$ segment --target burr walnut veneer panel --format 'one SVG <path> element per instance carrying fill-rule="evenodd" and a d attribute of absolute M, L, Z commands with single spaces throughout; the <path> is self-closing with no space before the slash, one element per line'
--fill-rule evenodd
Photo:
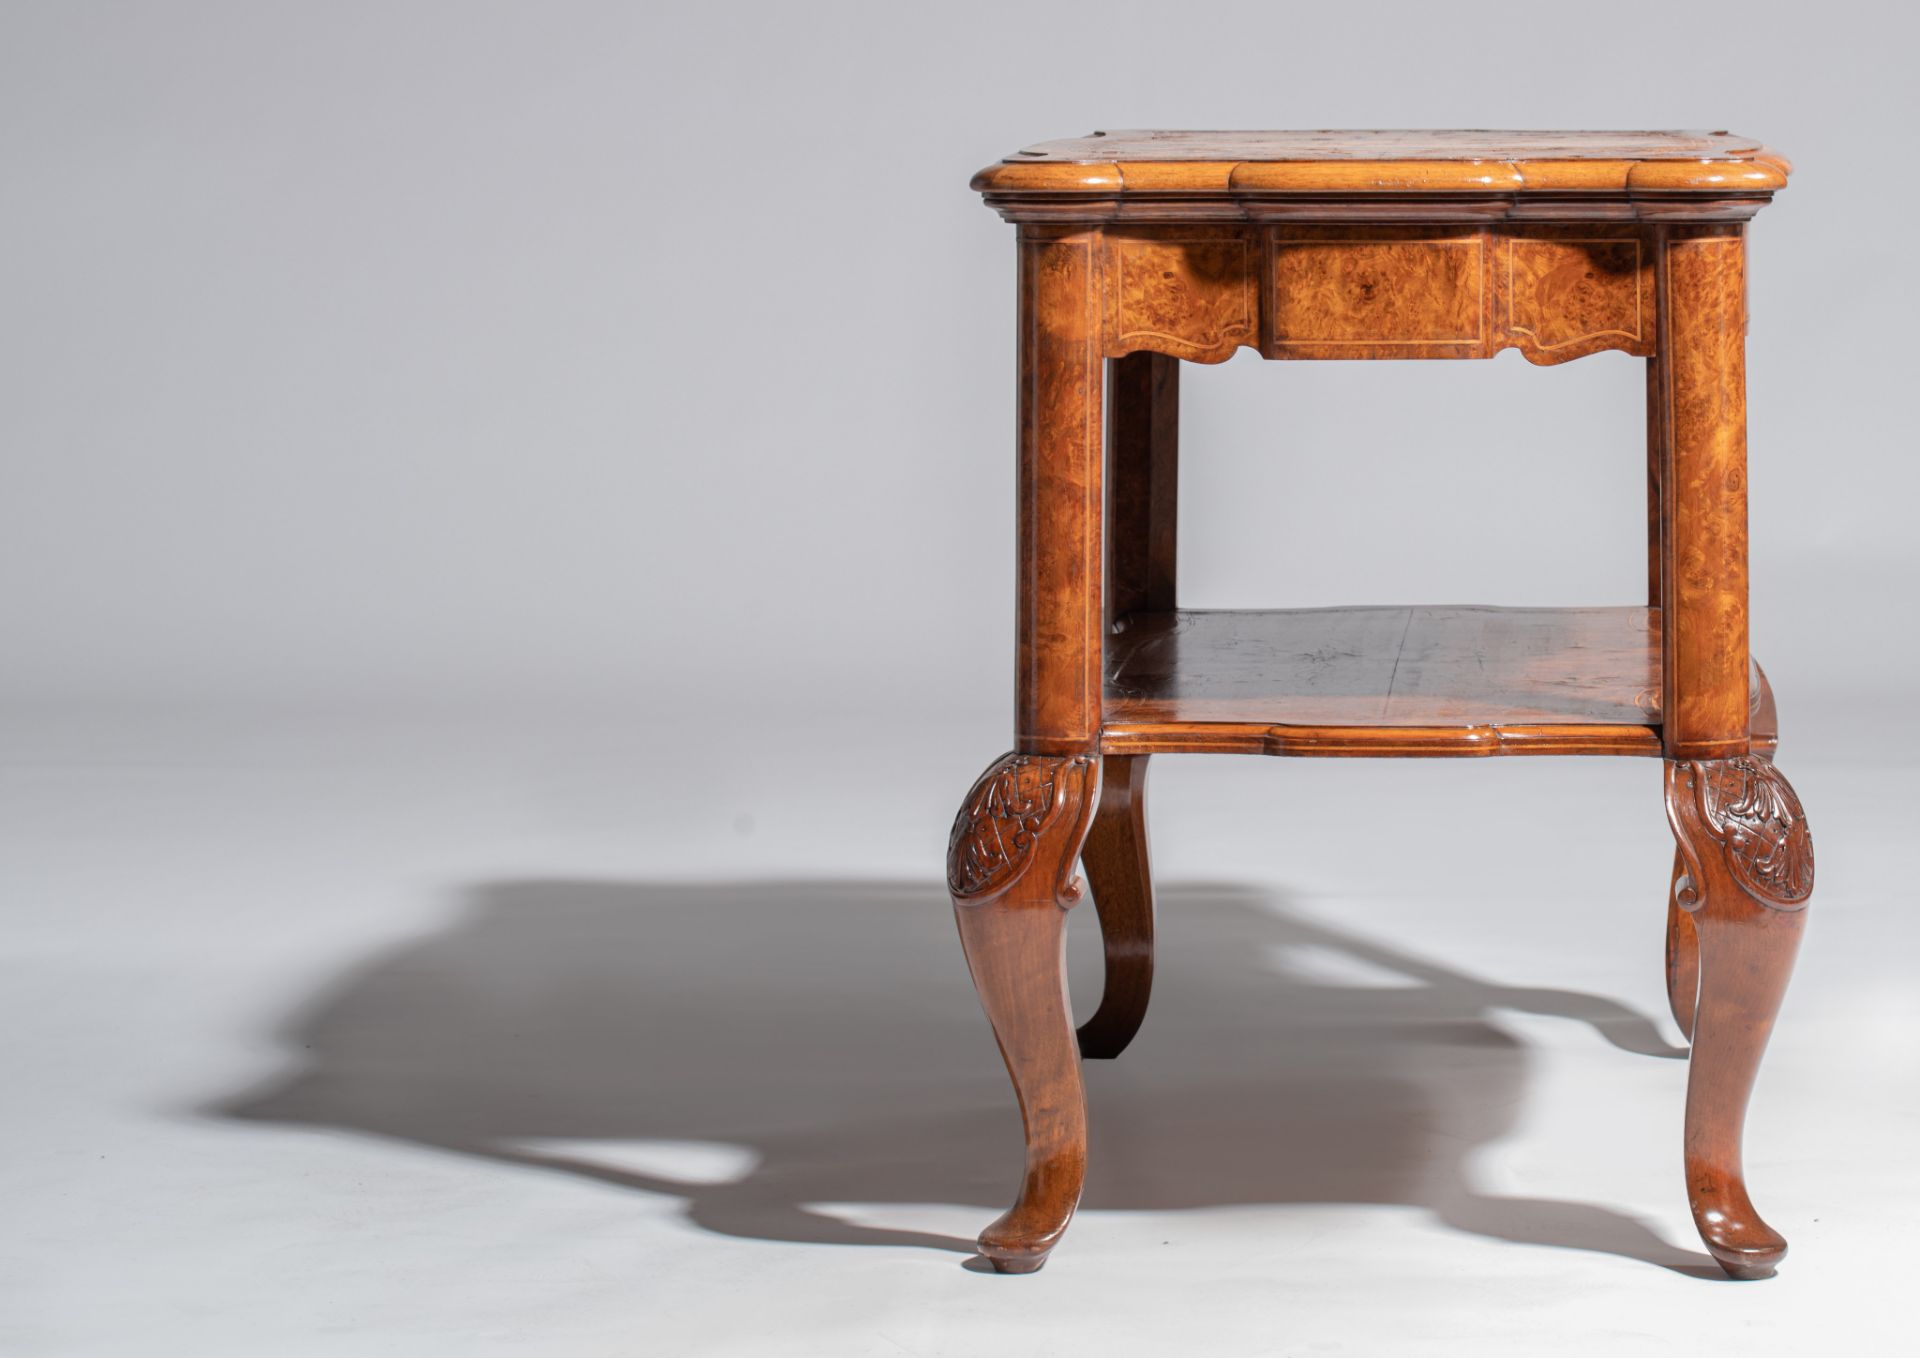
<path fill-rule="evenodd" d="M 1258 347 L 1273 358 L 1483 358 L 1510 347 L 1545 365 L 1612 348 L 1646 357 L 1655 351 L 1656 313 L 1654 228 L 1630 226 L 1418 227 L 1354 224 L 1345 226 L 1243 227 L 1109 227 L 1104 233 L 1109 355 L 1148 351 L 1200 362 L 1221 362 L 1240 347 Z"/>

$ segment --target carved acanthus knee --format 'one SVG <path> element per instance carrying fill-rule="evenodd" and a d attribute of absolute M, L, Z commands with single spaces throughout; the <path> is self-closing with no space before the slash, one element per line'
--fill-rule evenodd
<path fill-rule="evenodd" d="M 1098 799 L 1099 761 L 1093 756 L 1050 756 L 1009 753 L 984 772 L 967 795 L 953 825 L 948 850 L 948 885 L 956 902 L 974 903 L 998 897 L 1018 887 L 1031 869 L 1039 869 L 1052 884 L 1051 897 L 1064 908 L 1078 901 L 1082 889 L 1074 871 Z"/>
<path fill-rule="evenodd" d="M 1686 910 L 1701 909 L 1704 887 L 1712 878 L 1698 856 L 1704 844 L 1716 844 L 1728 878 L 1753 900 L 1775 910 L 1801 910 L 1811 894 L 1814 877 L 1813 848 L 1804 810 L 1792 787 L 1772 763 L 1749 755 L 1722 760 L 1669 762 L 1668 769 L 1667 809 L 1688 872 L 1674 887 L 1675 900 Z"/>

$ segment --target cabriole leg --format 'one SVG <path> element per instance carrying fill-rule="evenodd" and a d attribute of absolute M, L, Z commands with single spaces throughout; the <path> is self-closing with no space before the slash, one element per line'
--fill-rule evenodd
<path fill-rule="evenodd" d="M 955 821 L 949 846 L 948 877 L 959 930 L 973 979 L 1014 1085 L 1025 1125 L 1026 1168 L 1018 1200 L 979 1236 L 980 1251 L 1000 1273 L 1026 1273 L 1039 1269 L 1071 1220 L 1084 1180 L 1086 1135 L 1084 1095 L 1065 977 L 1064 934 L 1067 910 L 1081 895 L 1074 870 L 1099 795 L 1100 765 L 1092 756 L 1008 755 L 989 768 L 972 788 Z"/>
<path fill-rule="evenodd" d="M 1763 1221 L 1749 1200 L 1742 1160 L 1742 1142 L 1748 1098 L 1796 956 L 1813 882 L 1813 852 L 1804 812 L 1787 780 L 1766 760 L 1742 756 L 1721 760 L 1672 760 L 1666 764 L 1666 803 L 1685 871 L 1674 887 L 1674 899 L 1690 916 L 1698 941 L 1699 980 L 1686 1111 L 1685 1160 L 1690 1206 L 1707 1250 L 1735 1278 L 1765 1277 L 1786 1253 L 1787 1241 Z"/>
<path fill-rule="evenodd" d="M 1104 954 L 1104 983 L 1100 1005 L 1078 1032 L 1080 1053 L 1086 1059 L 1111 1059 L 1123 1052 L 1142 1024 L 1150 996 L 1154 959 L 1154 912 L 1145 822 L 1144 786 L 1148 756 L 1115 756 L 1104 759 L 1098 808 L 1081 855 L 1102 933 Z"/>

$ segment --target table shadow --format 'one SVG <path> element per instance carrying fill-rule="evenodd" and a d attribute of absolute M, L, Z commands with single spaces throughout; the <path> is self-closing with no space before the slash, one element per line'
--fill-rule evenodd
<path fill-rule="evenodd" d="M 726 1236 L 815 1244 L 916 1246 L 972 1254 L 971 1240 L 841 1220 L 824 1206 L 947 1203 L 979 1207 L 982 1225 L 1011 1199 L 1020 1166 L 1020 1128 L 1011 1090 L 966 976 L 944 890 L 932 883 L 809 879 L 694 883 L 567 880 L 494 881 L 472 887 L 450 927 L 372 958 L 308 1001 L 279 1034 L 291 1067 L 276 1079 L 203 1110 L 228 1119 L 339 1129 L 681 1198 L 690 1221 Z M 1480 1237 L 1624 1256 L 1684 1273 L 1720 1277 L 1707 1255 L 1675 1247 L 1638 1218 L 1596 1204 L 1490 1195 L 1473 1186 L 1468 1159 L 1512 1129 L 1526 1093 L 1532 1052 L 1489 1017 L 1503 1008 L 1585 1022 L 1616 1047 L 1652 1057 L 1680 1057 L 1647 1017 L 1597 995 L 1494 983 L 1298 916 L 1274 893 L 1229 885 L 1177 883 L 1162 889 L 1158 989 L 1145 1029 L 1119 1061 L 1089 1063 L 1090 1171 L 1083 1209 L 1174 1211 L 1243 1204 L 1408 1204 Z M 752 1168 L 725 1183 L 660 1176 L 548 1142 L 716 1142 L 748 1152 Z M 1098 998 L 1097 925 L 1086 907 L 1074 912 L 1076 1007 L 1084 1018 Z"/>

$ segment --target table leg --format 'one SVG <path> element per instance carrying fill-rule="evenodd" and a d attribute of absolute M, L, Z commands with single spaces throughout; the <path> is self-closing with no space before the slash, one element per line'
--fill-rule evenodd
<path fill-rule="evenodd" d="M 1028 225 L 1020 230 L 1019 425 L 1016 627 L 1016 748 L 1023 753 L 1090 754 L 1098 747 L 1103 679 L 1104 367 L 1099 299 L 1100 247 L 1098 232 Z"/>
<path fill-rule="evenodd" d="M 948 882 L 970 971 L 1017 1093 L 1025 1127 L 1026 1169 L 1017 1203 L 979 1236 L 980 1251 L 1000 1273 L 1026 1273 L 1040 1269 L 1077 1208 L 1084 1178 L 1086 1134 L 1084 1094 L 1066 985 L 1064 944 L 1066 912 L 1082 893 L 1073 872 L 1099 796 L 1100 761 L 1090 756 L 1051 757 L 1008 754 L 977 780 L 956 820 L 949 845 Z"/>
<path fill-rule="evenodd" d="M 1098 1008 L 1078 1032 L 1081 1055 L 1088 1059 L 1114 1059 L 1126 1048 L 1142 1024 L 1150 998 L 1154 961 L 1154 910 L 1146 832 L 1144 789 L 1148 756 L 1107 756 L 1103 760 L 1099 805 L 1081 855 L 1104 941 L 1104 986 Z"/>
<path fill-rule="evenodd" d="M 1697 939 L 1698 999 L 1694 1015 L 1685 1130 L 1685 1160 L 1690 1206 L 1705 1245 L 1726 1271 L 1737 1279 L 1768 1276 L 1786 1252 L 1786 1240 L 1762 1220 L 1750 1201 L 1743 1171 L 1742 1142 L 1748 1098 L 1797 953 L 1813 883 L 1813 854 L 1804 811 L 1787 780 L 1766 760 L 1744 756 L 1722 760 L 1669 760 L 1666 765 L 1666 805 L 1686 871 L 1675 883 L 1674 900 L 1689 913 Z"/>
<path fill-rule="evenodd" d="M 956 820 L 949 846 L 948 880 L 967 961 L 1019 1098 L 1026 1133 L 1026 1169 L 1019 1198 L 979 1239 L 981 1253 L 1001 1272 L 1031 1272 L 1041 1267 L 1077 1207 L 1084 1176 L 1086 1136 L 1084 1095 L 1064 968 L 1065 911 L 1081 894 L 1074 872 L 1100 796 L 1099 746 L 1103 670 L 1104 368 L 1100 298 L 1101 240 L 1098 231 L 1070 225 L 1023 225 L 1019 245 L 1019 426 L 1016 625 L 1015 748 L 976 782 Z"/>
<path fill-rule="evenodd" d="M 1786 1241 L 1753 1210 L 1743 1175 L 1742 1142 L 1748 1097 L 1796 955 L 1813 879 L 1812 847 L 1798 798 L 1766 756 L 1772 743 L 1755 732 L 1772 718 L 1763 683 L 1756 714 L 1748 644 L 1745 340 L 1745 238 L 1740 225 L 1662 227 L 1657 262 L 1660 324 L 1653 434 L 1660 444 L 1662 655 L 1662 710 L 1667 810 L 1684 864 L 1670 891 L 1669 973 L 1676 1018 L 1688 1012 L 1689 969 L 1698 975 L 1691 1007 L 1691 1064 L 1686 1114 L 1685 1160 L 1691 1210 L 1708 1251 L 1735 1278 L 1766 1276 L 1785 1253 Z"/>
<path fill-rule="evenodd" d="M 1744 273 L 1745 245 L 1739 227 L 1668 227 L 1656 261 L 1660 298 L 1660 354 L 1650 436 L 1660 440 L 1662 656 L 1662 717 L 1665 752 L 1669 759 L 1717 759 L 1747 754 L 1750 739 Z"/>

